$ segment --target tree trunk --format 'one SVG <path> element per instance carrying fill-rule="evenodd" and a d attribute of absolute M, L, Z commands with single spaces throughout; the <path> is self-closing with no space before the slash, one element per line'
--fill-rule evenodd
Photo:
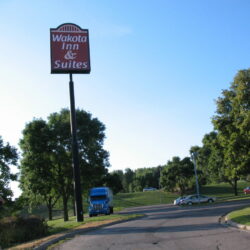
<path fill-rule="evenodd" d="M 76 213 L 75 200 L 73 196 L 72 201 L 73 215 L 76 216 Z"/>
<path fill-rule="evenodd" d="M 69 219 L 68 214 L 67 199 L 66 195 L 64 193 L 63 198 L 63 205 L 64 217 L 64 221 L 68 221 Z"/>
<path fill-rule="evenodd" d="M 234 192 L 235 196 L 238 196 L 237 183 L 237 178 L 235 178 L 234 181 Z"/>
<path fill-rule="evenodd" d="M 52 207 L 53 209 L 52 201 L 52 197 L 49 197 L 46 202 L 48 210 L 48 216 L 49 220 L 52 220 Z"/>
<path fill-rule="evenodd" d="M 180 189 L 180 194 L 182 197 L 185 193 L 185 187 L 180 185 L 179 187 Z"/>
<path fill-rule="evenodd" d="M 49 215 L 49 220 L 50 220 L 54 219 L 52 217 L 52 207 L 51 205 L 48 209 Z"/>

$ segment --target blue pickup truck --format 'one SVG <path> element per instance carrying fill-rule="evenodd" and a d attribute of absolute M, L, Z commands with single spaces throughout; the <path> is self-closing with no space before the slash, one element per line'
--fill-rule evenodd
<path fill-rule="evenodd" d="M 104 214 L 108 215 L 113 213 L 113 194 L 111 189 L 107 187 L 95 187 L 91 189 L 90 188 L 88 201 L 89 203 L 89 208 L 88 206 L 89 215 L 90 217 L 95 216 L 99 214 Z"/>

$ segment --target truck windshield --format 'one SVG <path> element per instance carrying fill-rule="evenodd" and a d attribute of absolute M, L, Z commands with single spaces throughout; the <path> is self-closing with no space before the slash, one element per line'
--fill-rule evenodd
<path fill-rule="evenodd" d="M 98 200 L 105 200 L 106 199 L 106 195 L 101 195 L 97 196 L 92 196 L 89 198 L 93 201 Z"/>

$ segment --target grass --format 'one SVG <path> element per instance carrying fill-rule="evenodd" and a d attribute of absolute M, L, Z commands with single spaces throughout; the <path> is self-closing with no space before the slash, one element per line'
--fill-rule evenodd
<path fill-rule="evenodd" d="M 47 222 L 47 223 L 49 227 L 49 234 L 54 234 L 60 232 L 78 227 L 82 225 L 83 225 L 95 222 L 112 221 L 119 221 L 131 219 L 141 216 L 143 215 L 135 214 L 111 214 L 113 215 L 105 216 L 87 217 L 86 218 L 85 217 L 83 222 L 78 222 L 76 221 L 76 217 L 73 216 L 68 219 L 70 220 L 65 222 L 61 217 L 61 219 L 57 219 L 50 221 Z"/>
<path fill-rule="evenodd" d="M 250 182 L 243 181 L 239 181 L 238 184 L 238 196 L 235 196 L 232 192 L 232 188 L 229 184 L 225 183 L 222 183 L 214 185 L 209 185 L 202 187 L 204 194 L 214 196 L 218 198 L 217 202 L 223 202 L 236 200 L 245 199 L 249 199 L 249 196 L 244 194 L 243 190 L 246 186 L 250 186 Z M 247 207 L 240 210 L 237 210 L 230 213 L 227 216 L 229 219 L 237 223 L 244 225 L 250 225 L 250 207 Z"/>
<path fill-rule="evenodd" d="M 143 206 L 148 205 L 169 204 L 173 203 L 174 199 L 175 199 L 181 195 L 176 193 L 172 193 L 159 190 L 157 191 L 152 191 L 132 193 L 122 193 L 115 195 L 114 200 L 115 207 L 116 211 L 118 211 L 128 207 Z M 201 187 L 200 193 L 204 195 L 216 197 L 218 202 L 222 202 L 240 199 L 250 198 L 243 193 L 243 189 L 247 186 L 250 186 L 250 182 L 242 181 L 238 181 L 238 196 L 234 195 L 232 187 L 228 183 L 212 184 Z"/>
<path fill-rule="evenodd" d="M 165 204 L 172 203 L 173 201 L 177 196 L 178 195 L 172 193 L 166 192 L 159 190 L 161 191 L 151 191 L 143 192 L 127 193 L 123 193 L 117 194 L 114 198 L 114 206 L 116 211 L 119 211 L 125 208 L 132 207 L 142 206 L 151 205 Z"/>
<path fill-rule="evenodd" d="M 250 186 L 250 182 L 244 181 L 238 181 L 238 189 L 237 187 L 238 192 L 238 196 L 236 196 L 234 195 L 233 190 L 230 184 L 226 183 L 212 184 L 204 186 L 201 189 L 201 193 L 205 195 L 217 197 L 219 201 L 228 201 L 241 199 L 248 198 L 243 192 L 243 190 L 246 186 Z"/>
<path fill-rule="evenodd" d="M 250 226 L 250 207 L 246 207 L 246 208 L 239 210 L 234 211 L 228 214 L 227 217 L 231 220 L 237 223 L 245 225 Z"/>

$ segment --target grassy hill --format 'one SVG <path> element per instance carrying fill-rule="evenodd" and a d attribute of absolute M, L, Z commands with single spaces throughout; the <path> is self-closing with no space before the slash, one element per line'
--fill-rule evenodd
<path fill-rule="evenodd" d="M 177 196 L 178 195 L 172 193 L 166 192 L 159 190 L 155 191 L 140 192 L 130 193 L 120 193 L 114 196 L 114 207 L 119 209 L 129 207 L 143 206 L 150 205 L 165 204 L 172 203 L 173 201 Z"/>
<path fill-rule="evenodd" d="M 122 193 L 115 195 L 114 200 L 116 208 L 124 208 L 129 207 L 149 205 L 166 204 L 173 203 L 174 199 L 181 195 L 176 193 L 172 193 L 160 190 L 156 191 L 152 191 L 132 193 Z M 232 187 L 228 183 L 212 184 L 204 186 L 200 188 L 200 193 L 204 195 L 213 196 L 218 198 L 218 201 L 223 201 L 235 199 L 241 199 L 246 197 L 243 192 L 243 187 L 250 186 L 250 182 L 242 181 L 238 181 L 238 196 L 234 195 Z"/>

